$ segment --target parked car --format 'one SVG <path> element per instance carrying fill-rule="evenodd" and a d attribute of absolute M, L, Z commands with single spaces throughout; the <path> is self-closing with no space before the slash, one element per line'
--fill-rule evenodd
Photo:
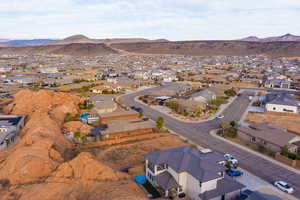
<path fill-rule="evenodd" d="M 274 185 L 281 190 L 290 194 L 294 192 L 294 191 L 293 187 L 289 184 L 283 181 L 275 181 Z"/>
<path fill-rule="evenodd" d="M 251 190 L 247 189 L 243 191 L 242 191 L 239 197 L 239 200 L 245 200 L 254 192 Z"/>
<path fill-rule="evenodd" d="M 226 171 L 227 175 L 231 176 L 232 177 L 236 177 L 244 175 L 242 174 L 244 173 L 240 170 L 237 170 L 229 169 L 227 170 Z"/>
<path fill-rule="evenodd" d="M 225 154 L 224 156 L 225 160 L 229 162 L 232 166 L 232 167 L 237 168 L 238 166 L 238 161 L 233 155 L 229 154 Z"/>
<path fill-rule="evenodd" d="M 139 107 L 135 106 L 133 106 L 129 107 L 133 110 L 137 111 L 138 112 L 143 112 L 143 109 Z"/>
<path fill-rule="evenodd" d="M 220 119 L 224 118 L 224 115 L 218 115 L 217 118 Z"/>

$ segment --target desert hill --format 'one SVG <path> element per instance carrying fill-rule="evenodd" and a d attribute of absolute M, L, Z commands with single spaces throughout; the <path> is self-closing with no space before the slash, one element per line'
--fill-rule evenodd
<path fill-rule="evenodd" d="M 300 57 L 300 41 L 285 41 L 267 42 L 245 41 L 183 41 L 173 42 L 167 41 L 159 42 L 161 41 L 147 42 L 134 42 L 130 39 L 131 42 L 120 42 L 125 40 L 120 38 L 119 43 L 110 42 L 106 41 L 106 44 L 102 43 L 77 43 L 54 45 L 27 46 L 23 47 L 0 47 L 0 54 L 55 54 L 60 55 L 83 56 L 93 56 L 124 53 L 141 54 L 167 54 L 201 56 L 216 56 L 221 55 L 236 56 L 259 55 L 265 55 L 271 57 Z M 83 39 L 83 37 L 79 37 L 79 39 Z"/>
<path fill-rule="evenodd" d="M 78 34 L 80 35 L 74 35 L 58 41 L 48 43 L 48 45 L 66 44 L 77 43 L 96 43 L 94 44 L 103 43 L 107 44 L 120 43 L 125 43 L 142 42 L 157 42 L 168 41 L 164 39 L 155 40 L 151 40 L 142 38 L 116 38 L 98 39 L 92 39 L 84 35 Z"/>
<path fill-rule="evenodd" d="M 116 51 L 104 44 L 81 43 L 72 43 L 74 44 L 58 45 L 45 45 L 37 46 L 15 47 L 0 47 L 0 54 L 53 54 L 62 55 L 81 56 L 93 56 L 102 55 L 113 54 L 117 53 Z"/>
<path fill-rule="evenodd" d="M 286 35 L 271 37 L 263 38 L 259 38 L 255 36 L 252 36 L 241 39 L 241 41 L 248 41 L 265 42 L 270 42 L 287 41 L 300 41 L 300 36 L 298 36 L 290 34 L 284 34 Z"/>
<path fill-rule="evenodd" d="M 182 55 L 205 56 L 230 55 L 235 56 L 258 55 L 264 55 L 272 57 L 294 57 L 300 56 L 300 42 L 289 41 L 291 42 L 267 42 L 263 43 L 259 42 L 239 41 L 180 41 L 178 42 L 166 42 L 144 43 L 112 44 L 111 46 L 116 49 L 119 49 L 130 52 L 152 54 L 178 54 Z"/>

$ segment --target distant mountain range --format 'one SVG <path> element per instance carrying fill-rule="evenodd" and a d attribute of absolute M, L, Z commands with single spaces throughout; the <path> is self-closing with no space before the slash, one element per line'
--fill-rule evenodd
<path fill-rule="evenodd" d="M 259 38 L 255 36 L 250 36 L 239 40 L 243 41 L 247 41 L 260 42 L 270 42 L 287 41 L 300 41 L 300 36 L 298 36 L 290 34 L 286 34 L 284 35 L 275 37 Z"/>
<path fill-rule="evenodd" d="M 103 39 L 92 39 L 87 37 L 83 35 L 74 35 L 72 36 L 71 36 L 61 40 L 54 42 L 48 44 L 51 45 L 63 44 L 80 43 L 103 43 L 107 44 L 120 43 L 127 43 L 144 42 L 160 42 L 167 41 L 169 40 L 162 39 L 156 40 L 152 40 L 141 38 L 121 38 Z"/>
<path fill-rule="evenodd" d="M 102 39 L 92 39 L 87 37 L 83 35 L 74 35 L 61 40 L 53 39 L 42 39 L 22 40 L 21 40 L 0 39 L 0 46 L 27 46 L 48 45 L 57 45 L 62 44 L 83 43 L 104 43 L 108 44 L 117 43 L 124 43 L 143 42 L 156 42 L 154 41 L 160 42 L 167 41 L 169 40 L 162 39 L 156 40 L 152 40 L 141 38 L 122 38 Z"/>

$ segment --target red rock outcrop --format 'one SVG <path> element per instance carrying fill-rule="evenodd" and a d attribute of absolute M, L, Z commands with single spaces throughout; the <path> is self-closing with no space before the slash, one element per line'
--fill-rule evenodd
<path fill-rule="evenodd" d="M 66 131 L 71 132 L 80 132 L 82 135 L 86 135 L 92 131 L 90 130 L 94 127 L 85 124 L 79 121 L 72 121 L 68 122 L 63 125 L 63 129 Z"/>

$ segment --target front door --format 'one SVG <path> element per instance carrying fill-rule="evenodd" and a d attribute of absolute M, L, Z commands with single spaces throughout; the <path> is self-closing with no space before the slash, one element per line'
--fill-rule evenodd
<path fill-rule="evenodd" d="M 225 200 L 225 195 L 222 195 L 221 198 L 221 200 Z"/>

